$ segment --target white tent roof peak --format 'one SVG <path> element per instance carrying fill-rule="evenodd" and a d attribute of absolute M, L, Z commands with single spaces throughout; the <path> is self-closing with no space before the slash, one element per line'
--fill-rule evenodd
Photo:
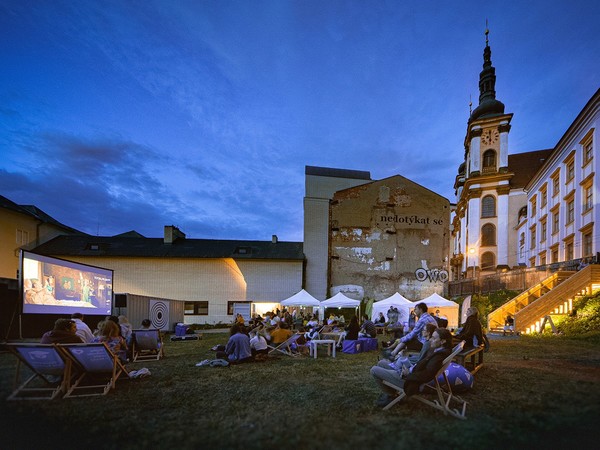
<path fill-rule="evenodd" d="M 336 295 L 320 303 L 321 306 L 326 307 L 357 307 L 361 304 L 360 300 L 355 300 L 350 298 L 346 296 L 343 293 L 339 292 Z"/>
<path fill-rule="evenodd" d="M 302 290 L 290 297 L 280 302 L 281 306 L 320 306 L 321 302 L 315 298 L 313 296 L 303 289 Z"/>
<path fill-rule="evenodd" d="M 435 292 L 428 297 L 419 301 L 416 301 L 415 304 L 422 302 L 430 306 L 458 306 L 458 304 L 450 300 L 446 299 Z"/>

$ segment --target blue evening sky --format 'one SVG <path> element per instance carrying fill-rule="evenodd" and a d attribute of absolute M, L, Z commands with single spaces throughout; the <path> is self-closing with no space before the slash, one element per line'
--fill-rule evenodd
<path fill-rule="evenodd" d="M 483 63 L 485 20 L 489 18 L 490 44 L 497 77 L 497 97 L 514 116 L 509 140 L 510 154 L 553 147 L 600 85 L 599 2 L 590 0 L 496 1 L 441 1 L 419 0 L 375 1 L 291 0 L 253 1 L 147 0 L 0 0 L 0 194 L 20 204 L 33 204 L 65 224 L 91 234 L 110 235 L 135 230 L 149 237 L 161 237 L 163 225 L 176 225 L 191 238 L 269 240 L 274 233 L 282 240 L 303 240 L 304 167 L 308 165 L 370 171 L 373 179 L 402 175 L 454 201 L 453 180 L 463 156 L 470 95 L 476 108 L 478 100 L 478 79 Z"/>

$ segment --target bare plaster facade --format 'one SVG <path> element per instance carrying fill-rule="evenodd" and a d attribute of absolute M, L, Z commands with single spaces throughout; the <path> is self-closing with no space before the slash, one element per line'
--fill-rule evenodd
<path fill-rule="evenodd" d="M 411 300 L 419 300 L 434 293 L 443 294 L 444 283 L 448 278 L 448 267 L 447 260 L 449 241 L 450 204 L 447 199 L 401 176 L 392 177 L 336 192 L 333 197 L 330 208 L 330 295 L 340 292 L 355 299 L 369 298 L 380 300 L 398 292 Z"/>

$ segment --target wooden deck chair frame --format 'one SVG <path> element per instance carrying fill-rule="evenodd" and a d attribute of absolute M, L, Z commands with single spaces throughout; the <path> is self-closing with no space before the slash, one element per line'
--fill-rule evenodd
<path fill-rule="evenodd" d="M 438 398 L 431 400 L 423 394 L 416 394 L 411 397 L 421 402 L 441 411 L 446 415 L 450 415 L 460 419 L 466 419 L 466 410 L 467 402 L 457 395 L 453 394 L 452 389 L 446 374 L 446 370 L 455 356 L 463 350 L 465 342 L 463 341 L 455 346 L 451 354 L 445 358 L 441 367 L 436 374 L 433 380 L 433 387 L 429 382 L 421 386 L 422 391 L 429 390 L 433 390 Z M 387 410 L 407 396 L 402 388 L 384 380 L 383 383 L 392 388 L 398 392 L 398 396 L 382 409 Z M 444 382 L 443 387 L 438 380 L 439 376 L 443 376 Z M 452 407 L 452 403 L 457 403 L 458 407 Z"/>
<path fill-rule="evenodd" d="M 292 352 L 291 345 L 297 341 L 300 338 L 301 334 L 295 333 L 285 341 L 281 343 L 276 346 L 268 345 L 270 349 L 269 354 L 279 352 L 287 356 L 292 356 L 294 357 L 300 354 Z"/>
<path fill-rule="evenodd" d="M 118 358 L 109 348 L 105 343 L 89 343 L 85 344 L 65 344 L 58 346 L 71 361 L 75 380 L 70 385 L 63 398 L 105 395 L 111 390 L 115 388 L 116 382 L 123 373 L 127 374 L 127 371 Z"/>
<path fill-rule="evenodd" d="M 14 382 L 13 391 L 7 400 L 52 400 L 58 397 L 67 390 L 71 377 L 71 361 L 63 355 L 55 344 L 8 343 L 7 347 L 18 359 Z M 26 366 L 32 373 L 26 380 L 22 382 L 22 366 Z M 59 382 L 52 379 L 60 377 Z M 38 386 L 38 381 L 41 381 L 42 385 Z"/>
<path fill-rule="evenodd" d="M 141 360 L 160 360 L 163 356 L 163 344 L 160 330 L 156 329 L 136 329 L 132 331 L 132 363 Z"/>

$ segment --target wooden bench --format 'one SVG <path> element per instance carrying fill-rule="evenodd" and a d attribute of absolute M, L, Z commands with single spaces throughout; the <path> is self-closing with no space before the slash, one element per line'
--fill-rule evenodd
<path fill-rule="evenodd" d="M 456 355 L 454 359 L 458 364 L 462 365 L 468 369 L 474 375 L 483 365 L 484 350 L 484 346 L 477 346 L 465 349 Z"/>

